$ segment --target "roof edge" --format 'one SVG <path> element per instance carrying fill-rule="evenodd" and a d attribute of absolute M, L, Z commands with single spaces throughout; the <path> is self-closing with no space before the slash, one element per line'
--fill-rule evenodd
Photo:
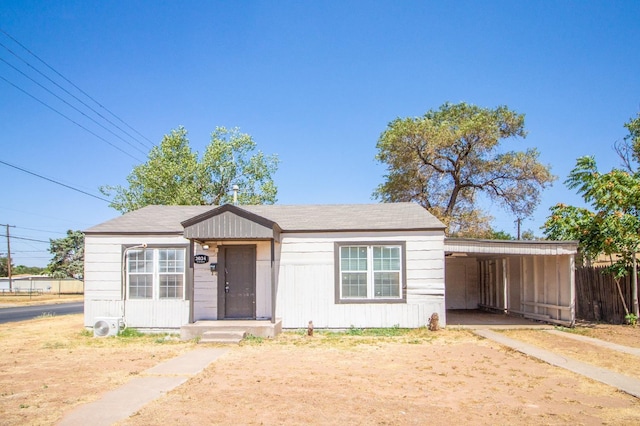
<path fill-rule="evenodd" d="M 440 231 L 446 228 L 444 227 L 425 227 L 423 228 L 394 228 L 374 229 L 376 228 L 350 229 L 338 228 L 334 229 L 300 230 L 285 230 L 281 231 L 282 234 L 295 233 L 320 233 L 339 232 L 343 233 L 364 232 L 404 232 L 427 231 Z"/>
<path fill-rule="evenodd" d="M 110 235 L 108 236 L 115 235 L 147 235 L 176 236 L 183 236 L 184 232 L 182 231 L 160 231 L 156 232 L 142 231 L 82 231 L 86 235 Z"/>

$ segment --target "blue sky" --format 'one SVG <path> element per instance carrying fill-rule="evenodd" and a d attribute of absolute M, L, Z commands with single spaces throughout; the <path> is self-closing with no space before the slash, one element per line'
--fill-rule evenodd
<path fill-rule="evenodd" d="M 122 184 L 133 167 L 145 160 L 149 142 L 158 143 L 163 135 L 182 124 L 188 130 L 192 148 L 202 153 L 215 126 L 237 127 L 253 136 L 262 152 L 279 154 L 281 162 L 276 178 L 280 204 L 367 203 L 384 174 L 384 167 L 375 161 L 377 137 L 394 118 L 420 116 L 446 102 L 466 102 L 485 107 L 504 105 L 526 115 L 527 139 L 508 141 L 508 149 L 539 148 L 541 162 L 549 164 L 559 180 L 543 194 L 539 207 L 522 226 L 538 233 L 550 207 L 558 202 L 580 204 L 580 199 L 562 184 L 578 156 L 595 155 L 601 171 L 619 165 L 611 146 L 626 135 L 623 124 L 640 111 L 640 1 L 160 1 L 1 1 L 0 28 L 145 137 L 114 120 L 138 140 L 134 140 L 105 123 L 118 137 L 108 132 L 12 68 L 9 63 L 91 117 L 92 113 L 11 54 L 15 53 L 78 97 L 85 98 L 4 34 L 0 32 L 0 160 L 99 196 L 98 186 Z M 2 188 L 0 223 L 14 225 L 11 235 L 42 241 L 63 236 L 67 229 L 84 229 L 119 215 L 107 203 L 0 164 Z M 47 243 L 12 238 L 14 264 L 44 266 L 49 259 Z M 495 218 L 494 227 L 515 235 L 515 220 L 495 205 L 484 204 Z M 0 253 L 6 253 L 6 241 L 0 240 Z M 82 129 L 59 113 L 88 129 Z"/>

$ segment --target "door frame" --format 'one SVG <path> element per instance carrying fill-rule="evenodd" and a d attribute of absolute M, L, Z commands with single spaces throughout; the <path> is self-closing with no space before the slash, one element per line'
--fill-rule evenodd
<path fill-rule="evenodd" d="M 243 318 L 255 320 L 256 318 L 256 304 L 257 288 L 257 268 L 256 264 L 257 256 L 257 245 L 253 244 L 231 244 L 227 245 L 222 245 L 218 246 L 217 301 L 217 308 L 218 314 L 217 316 L 219 320 L 234 320 L 234 318 L 226 318 L 225 314 L 226 310 L 226 304 L 225 287 L 226 275 L 225 271 L 226 265 L 226 249 L 249 248 L 252 250 L 252 258 L 250 265 L 246 265 L 251 269 L 253 291 L 252 310 L 252 314 L 251 318 Z"/>

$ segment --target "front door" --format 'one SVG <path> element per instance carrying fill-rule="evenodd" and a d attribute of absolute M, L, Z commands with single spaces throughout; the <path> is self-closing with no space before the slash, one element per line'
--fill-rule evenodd
<path fill-rule="evenodd" d="M 256 305 L 255 301 L 256 291 L 256 250 L 255 246 L 227 246 L 223 248 L 223 268 L 221 272 L 222 302 L 220 307 L 223 314 L 223 319 L 255 319 L 256 315 L 255 311 Z"/>

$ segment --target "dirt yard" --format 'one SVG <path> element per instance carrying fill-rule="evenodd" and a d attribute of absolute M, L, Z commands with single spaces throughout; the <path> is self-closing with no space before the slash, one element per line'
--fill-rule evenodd
<path fill-rule="evenodd" d="M 364 424 L 368 425 L 441 424 L 640 424 L 640 400 L 572 373 L 545 364 L 486 340 L 475 337 L 470 331 L 450 329 L 434 333 L 424 330 L 389 336 L 369 336 L 354 332 L 344 334 L 320 333 L 310 338 L 301 333 L 287 333 L 273 340 L 252 339 L 232 348 L 202 373 L 144 408 L 122 423 L 126 425 L 177 424 Z M 95 339 L 82 328 L 82 315 L 71 315 L 0 325 L 0 339 L 3 355 L 0 359 L 0 425 L 54 424 L 76 406 L 96 399 L 157 363 L 194 348 L 195 342 L 181 342 L 156 336 Z M 616 342 L 638 347 L 640 328 L 617 326 L 594 327 L 606 338 L 615 336 Z M 522 339 L 541 339 L 540 345 L 566 347 L 579 343 L 535 331 L 517 331 Z M 593 346 L 580 349 L 595 364 L 612 354 Z"/>

